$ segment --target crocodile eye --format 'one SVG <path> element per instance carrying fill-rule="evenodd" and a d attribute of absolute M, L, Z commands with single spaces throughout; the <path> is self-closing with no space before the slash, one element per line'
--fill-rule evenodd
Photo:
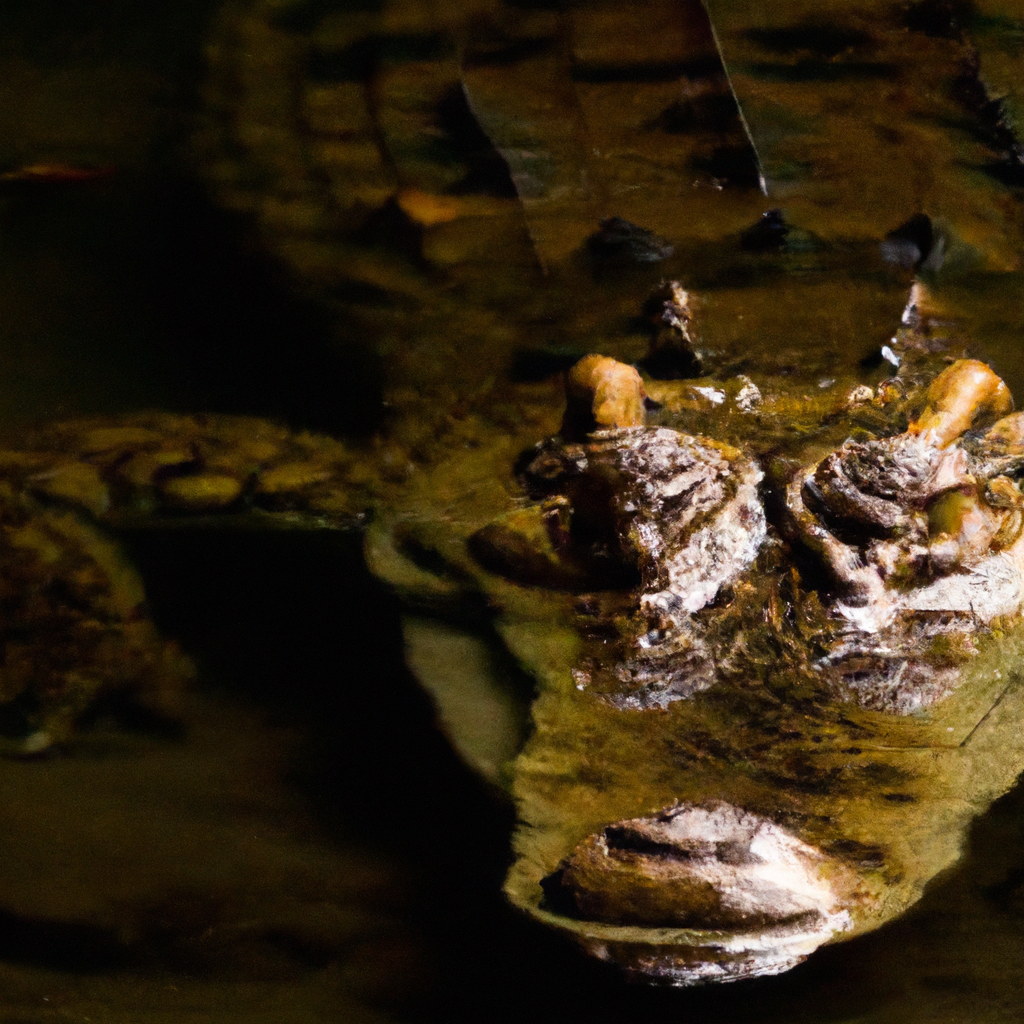
<path fill-rule="evenodd" d="M 581 439 L 594 430 L 643 426 L 646 420 L 645 393 L 640 375 L 633 367 L 605 356 L 588 355 L 575 364 L 568 374 L 566 384 L 566 408 L 562 426 L 562 436 L 567 439 Z"/>
<path fill-rule="evenodd" d="M 977 360 L 962 359 L 957 361 L 936 377 L 927 390 L 927 406 L 917 421 L 910 426 L 909 433 L 926 435 L 935 445 L 946 446 L 980 419 L 988 418 L 989 422 L 1010 412 L 1013 406 L 1012 397 L 1005 383 L 985 364 Z"/>
<path fill-rule="evenodd" d="M 1019 414 L 1007 415 L 1011 400 L 1007 386 L 983 363 L 966 359 L 955 362 L 936 377 L 926 391 L 924 409 L 903 434 L 846 443 L 789 484 L 786 494 L 789 527 L 817 556 L 828 578 L 824 586 L 831 616 L 848 624 L 849 634 L 823 642 L 822 677 L 838 696 L 875 709 L 901 714 L 926 708 L 947 696 L 958 683 L 958 664 L 974 653 L 972 635 L 995 619 L 1020 613 L 1024 559 L 1021 538 L 1024 500 L 1011 474 L 1018 472 L 1024 432 Z M 986 433 L 970 429 L 1002 416 Z"/>

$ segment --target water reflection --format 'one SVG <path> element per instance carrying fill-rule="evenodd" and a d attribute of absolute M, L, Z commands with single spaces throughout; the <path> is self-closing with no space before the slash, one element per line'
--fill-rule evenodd
<path fill-rule="evenodd" d="M 849 944 L 825 950 L 786 976 L 722 989 L 663 991 L 624 986 L 612 973 L 516 915 L 499 898 L 512 813 L 460 764 L 434 728 L 431 709 L 397 656 L 395 607 L 364 571 L 355 542 L 341 541 L 329 556 L 303 539 L 168 533 L 132 538 L 160 621 L 198 655 L 204 687 L 183 703 L 184 734 L 104 712 L 74 755 L 33 764 L 1 764 L 4 882 L 0 889 L 0 1015 L 7 1019 L 378 1021 L 577 1019 L 751 1022 L 1013 1021 L 1024 1011 L 1024 796 L 1016 790 L 974 826 L 967 855 L 904 920 Z M 216 6 L 207 0 L 171 6 L 9 1 L 0 13 L 5 167 L 53 159 L 117 165 L 117 176 L 78 187 L 9 187 L 0 201 L 0 292 L 4 297 L 0 417 L 7 426 L 60 414 L 156 406 L 254 412 L 349 435 L 376 427 L 384 372 L 372 353 L 330 344 L 343 325 L 376 326 L 430 345 L 453 307 L 443 305 L 419 326 L 420 307 L 341 288 L 346 311 L 294 296 L 282 266 L 265 256 L 265 240 L 207 203 L 183 155 L 198 102 L 201 44 Z M 634 359 L 645 341 L 630 325 L 637 293 L 629 274 L 609 275 L 595 298 L 592 267 L 573 256 L 600 216 L 627 215 L 680 241 L 666 271 L 685 272 L 708 292 L 710 342 L 738 370 L 749 356 L 751 329 L 793 339 L 791 350 L 767 352 L 779 368 L 825 369 L 853 343 L 857 360 L 884 340 L 907 283 L 848 234 L 838 257 L 791 255 L 814 278 L 787 292 L 736 245 L 723 257 L 706 251 L 707 238 L 737 237 L 764 209 L 747 164 L 735 171 L 741 137 L 705 37 L 644 28 L 659 46 L 636 93 L 696 177 L 688 187 L 710 197 L 730 174 L 742 180 L 720 205 L 668 204 L 669 186 L 640 188 L 621 165 L 579 201 L 547 210 L 536 195 L 592 162 L 580 145 L 614 148 L 623 71 L 595 14 L 580 34 L 573 130 L 558 140 L 559 117 L 539 121 L 557 161 L 538 162 L 502 119 L 503 72 L 518 61 L 535 62 L 535 104 L 563 87 L 543 4 L 512 7 L 467 63 L 473 122 L 507 158 L 496 170 L 478 137 L 432 186 L 480 199 L 475 225 L 508 240 L 501 288 L 486 279 L 490 256 L 459 263 L 475 236 L 441 222 L 416 235 L 412 255 L 383 282 L 430 296 L 438 266 L 489 313 L 460 321 L 467 336 L 482 331 L 502 350 L 557 358 L 585 338 Z M 949 287 L 951 301 L 1019 396 L 1022 392 L 1020 277 L 1008 265 Z M 313 77 L 318 88 L 356 80 L 366 65 L 324 37 Z M 289 30 L 339 32 L 357 5 L 293 5 Z M 400 147 L 408 123 L 385 122 L 396 171 L 422 186 L 437 166 Z M 452 123 L 468 115 L 441 75 L 441 96 Z M 409 54 L 383 51 L 394 90 Z M 767 28 L 753 42 L 780 49 Z M 697 84 L 680 100 L 679 75 Z M 490 370 L 467 369 L 467 388 Z M 514 190 L 493 180 L 509 167 Z M 670 4 L 651 9 L 672 24 Z"/>

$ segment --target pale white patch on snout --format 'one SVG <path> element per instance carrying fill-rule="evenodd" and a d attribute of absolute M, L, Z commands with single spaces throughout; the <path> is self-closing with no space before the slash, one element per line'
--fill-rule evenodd
<path fill-rule="evenodd" d="M 821 851 L 795 837 L 772 822 L 723 802 L 705 806 L 684 806 L 652 819 L 639 819 L 636 823 L 637 836 L 664 848 L 663 855 L 649 857 L 663 861 L 655 873 L 689 877 L 710 884 L 719 896 L 720 910 L 708 924 L 745 921 L 777 922 L 800 915 L 811 915 L 825 919 L 847 917 L 837 904 L 837 896 L 823 868 L 829 860 Z"/>
<path fill-rule="evenodd" d="M 652 816 L 620 821 L 586 838 L 543 884 L 552 906 L 592 921 L 637 929 L 683 929 L 711 935 L 674 955 L 663 949 L 664 962 L 649 969 L 678 983 L 775 973 L 794 965 L 823 943 L 854 927 L 851 911 L 863 898 L 862 880 L 853 868 L 766 818 L 722 801 L 697 805 L 679 805 Z"/>

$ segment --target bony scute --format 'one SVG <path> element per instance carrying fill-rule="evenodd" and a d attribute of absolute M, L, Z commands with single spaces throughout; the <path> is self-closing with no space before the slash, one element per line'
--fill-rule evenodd
<path fill-rule="evenodd" d="M 4 583 L 0 597 L 0 706 L 3 732 L 0 750 L 12 755 L 37 755 L 72 741 L 78 723 L 100 699 L 113 695 L 143 701 L 158 713 L 169 713 L 179 692 L 196 674 L 191 662 L 173 641 L 163 638 L 151 619 L 141 578 L 109 531 L 164 520 L 174 523 L 196 517 L 242 518 L 279 526 L 326 526 L 343 529 L 359 521 L 361 488 L 350 479 L 351 451 L 331 438 L 291 432 L 267 421 L 243 417 L 187 416 L 153 413 L 112 420 L 92 419 L 58 423 L 12 441 L 0 456 L 0 568 Z"/>

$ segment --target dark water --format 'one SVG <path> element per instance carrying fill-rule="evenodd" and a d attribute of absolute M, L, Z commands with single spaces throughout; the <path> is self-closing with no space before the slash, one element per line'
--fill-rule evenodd
<path fill-rule="evenodd" d="M 177 724 L 104 712 L 70 753 L 35 762 L 0 763 L 0 1021 L 427 1021 L 640 1020 L 747 1024 L 1014 1021 L 1024 1016 L 1024 795 L 1015 790 L 974 825 L 966 855 L 905 918 L 865 938 L 824 950 L 784 977 L 715 989 L 674 991 L 625 986 L 615 975 L 513 913 L 500 899 L 512 813 L 462 766 L 433 725 L 432 709 L 401 663 L 396 605 L 365 572 L 356 540 L 163 530 L 127 539 L 146 577 L 157 619 L 198 659 L 202 684 L 182 702 Z M 0 186 L 0 421 L 10 427 L 54 416 L 153 407 L 248 412 L 344 433 L 366 423 L 364 407 L 337 399 L 353 369 L 330 345 L 331 317 L 292 291 L 242 223 L 210 203 L 186 156 L 203 73 L 202 44 L 215 4 L 7 0 L 0 11 L 0 162 L 9 169 L 38 162 L 113 167 L 113 174 L 77 183 L 10 182 Z"/>

